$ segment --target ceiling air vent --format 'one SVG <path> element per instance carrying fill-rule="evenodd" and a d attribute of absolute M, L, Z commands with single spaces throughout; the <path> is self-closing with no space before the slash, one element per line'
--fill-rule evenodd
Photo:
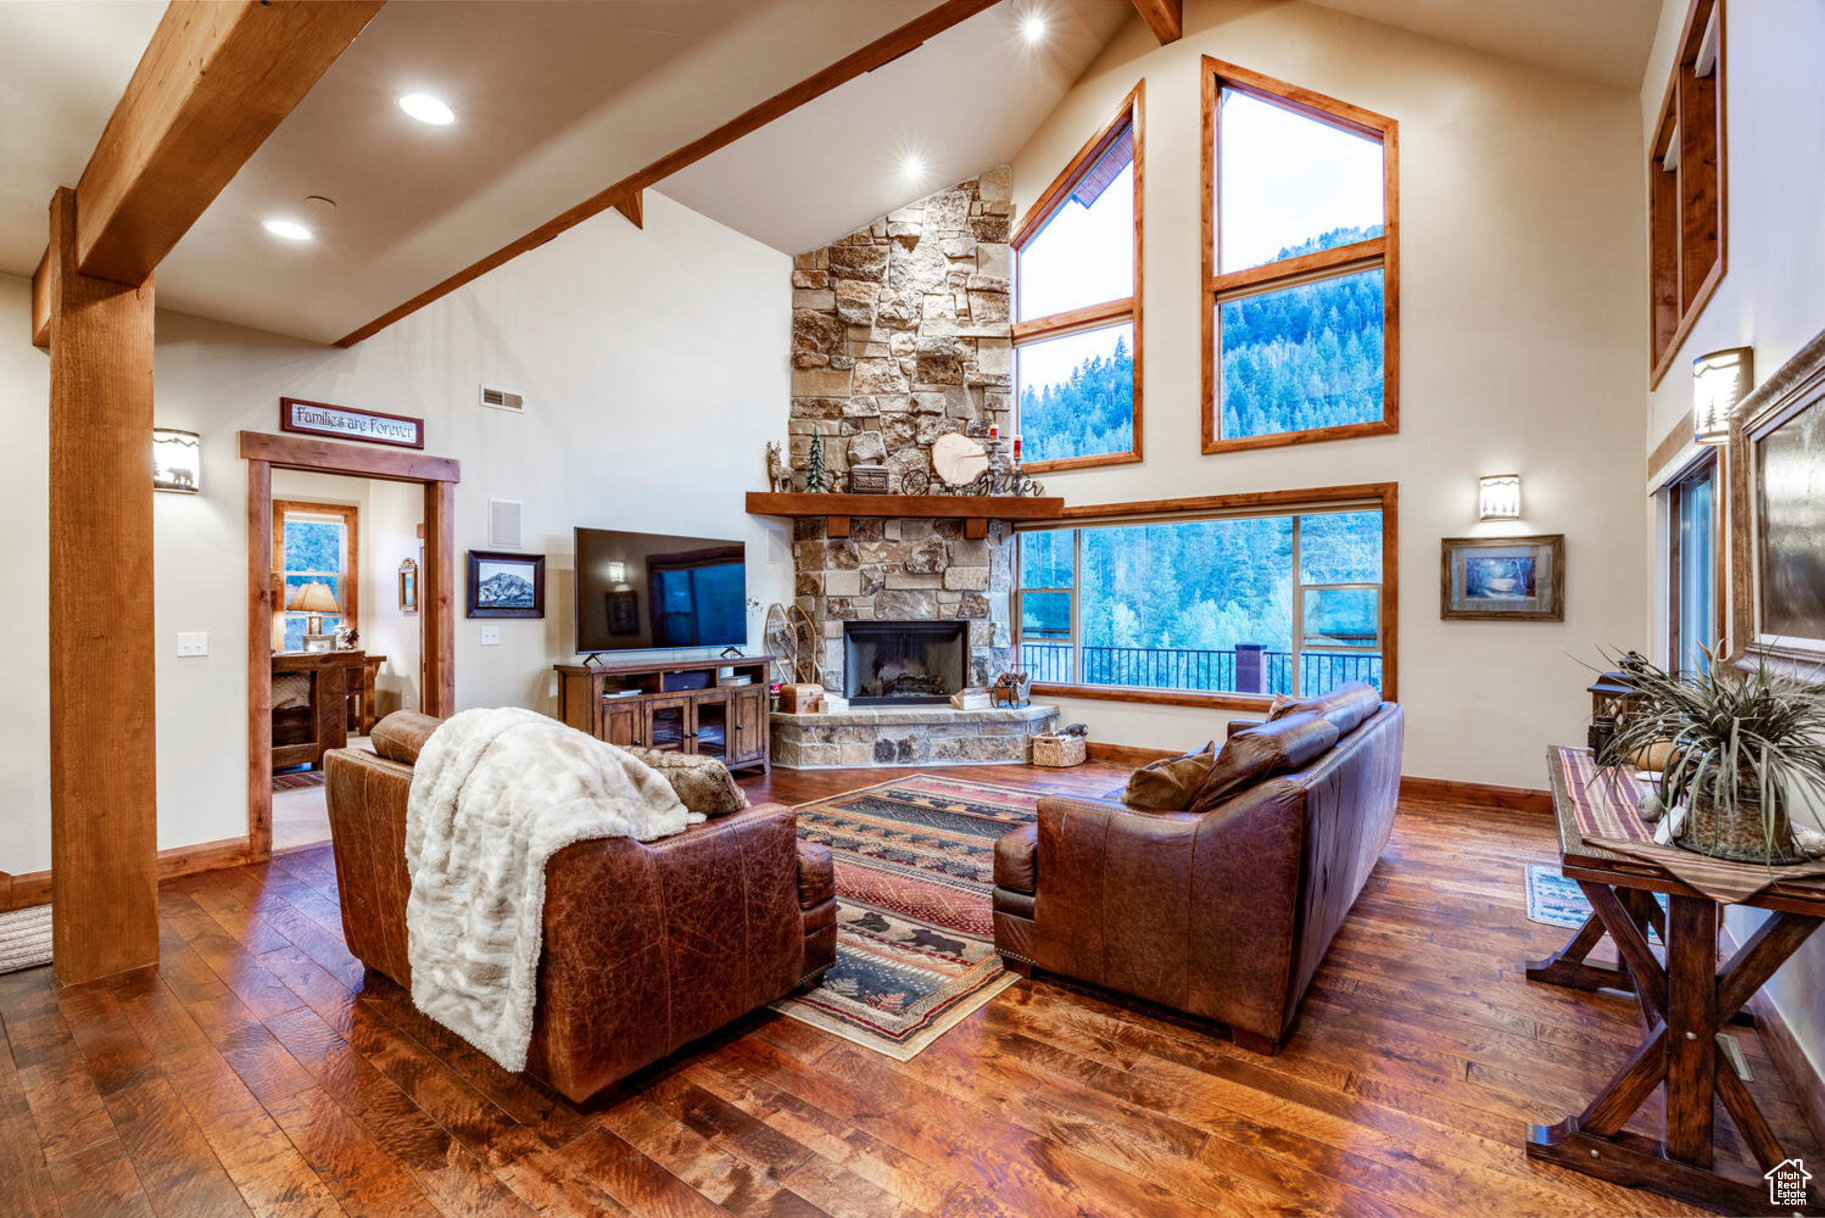
<path fill-rule="evenodd" d="M 524 400 L 521 394 L 511 392 L 483 385 L 480 389 L 480 402 L 481 406 L 517 413 L 524 413 Z"/>

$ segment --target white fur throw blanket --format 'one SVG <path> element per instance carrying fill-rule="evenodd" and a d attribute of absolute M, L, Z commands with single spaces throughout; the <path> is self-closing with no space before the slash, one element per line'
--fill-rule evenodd
<path fill-rule="evenodd" d="M 688 812 L 664 777 L 626 752 L 536 712 L 517 708 L 465 710 L 438 727 L 423 747 L 413 773 L 404 842 L 411 887 L 406 914 L 413 1004 L 510 1071 L 524 1070 L 532 1031 L 548 859 L 579 840 L 624 836 L 646 841 L 677 833 L 705 817 Z"/>

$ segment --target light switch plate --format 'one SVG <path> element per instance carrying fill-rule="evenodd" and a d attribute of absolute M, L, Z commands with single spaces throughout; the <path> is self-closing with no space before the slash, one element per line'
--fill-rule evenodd
<path fill-rule="evenodd" d="M 208 632 L 178 632 L 177 637 L 177 655 L 181 657 L 198 657 L 208 655 Z"/>
<path fill-rule="evenodd" d="M 500 642 L 500 628 L 496 626 L 483 626 L 481 630 L 481 646 L 497 646 Z"/>

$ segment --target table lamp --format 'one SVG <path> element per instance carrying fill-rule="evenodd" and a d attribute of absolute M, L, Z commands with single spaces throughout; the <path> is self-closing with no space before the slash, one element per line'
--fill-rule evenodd
<path fill-rule="evenodd" d="M 331 639 L 323 633 L 322 614 L 341 614 L 334 593 L 328 584 L 321 582 L 309 582 L 294 590 L 285 607 L 287 612 L 309 613 L 303 642 L 306 651 L 329 650 Z"/>

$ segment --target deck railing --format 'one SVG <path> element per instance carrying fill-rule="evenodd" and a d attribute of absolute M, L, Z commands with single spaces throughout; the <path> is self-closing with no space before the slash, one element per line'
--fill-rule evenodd
<path fill-rule="evenodd" d="M 1087 647 L 1082 649 L 1082 683 L 1090 685 L 1313 696 L 1350 681 L 1365 681 L 1379 688 L 1382 680 L 1382 657 L 1378 652 L 1303 650 L 1295 695 L 1293 653 L 1244 643 L 1233 650 L 1213 650 L 1128 647 Z M 1022 642 L 1021 665 L 1038 682 L 1069 683 L 1080 679 L 1073 672 L 1073 649 L 1069 643 Z"/>

